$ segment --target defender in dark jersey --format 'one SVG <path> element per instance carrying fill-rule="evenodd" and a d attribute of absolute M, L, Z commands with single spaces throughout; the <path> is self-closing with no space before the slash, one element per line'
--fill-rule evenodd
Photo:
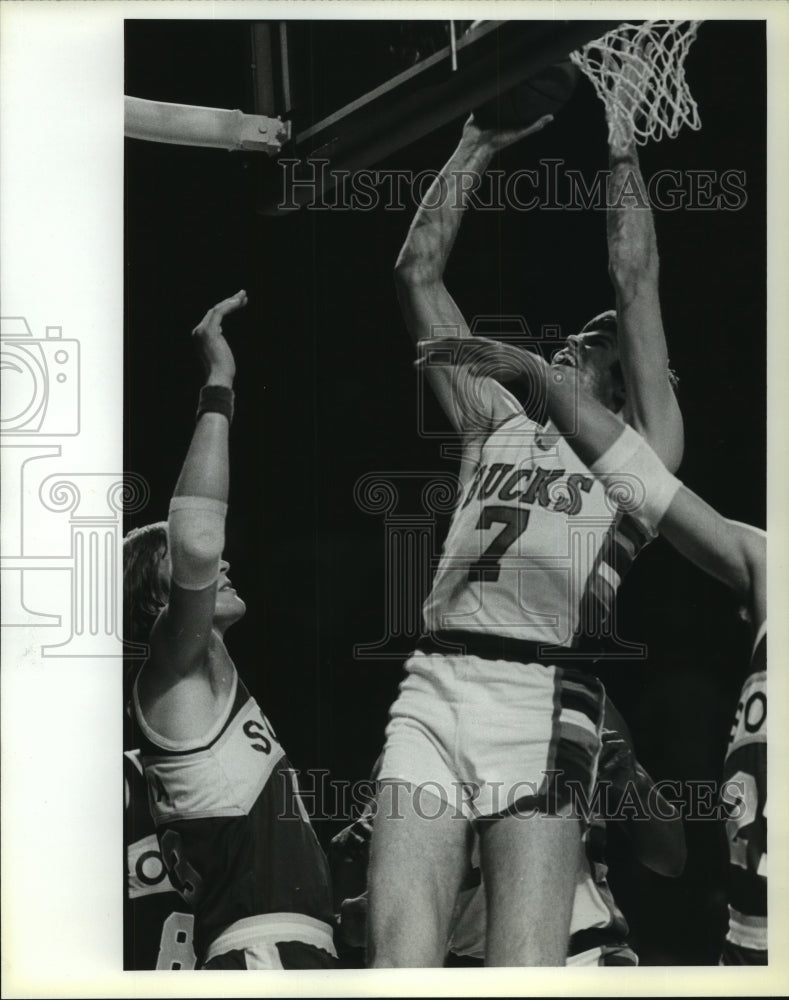
<path fill-rule="evenodd" d="M 758 630 L 748 671 L 739 698 L 723 771 L 723 799 L 729 815 L 726 821 L 726 831 L 729 848 L 728 891 L 729 922 L 721 957 L 722 965 L 767 965 L 767 758 L 766 727 L 767 719 L 766 654 L 767 638 L 765 621 Z"/>
<path fill-rule="evenodd" d="M 753 630 L 752 657 L 738 701 L 723 773 L 722 799 L 728 814 L 726 829 L 729 848 L 728 894 L 729 924 L 720 964 L 767 964 L 767 920 L 766 581 L 766 535 L 761 529 L 725 518 L 671 475 L 645 440 L 585 392 L 573 372 L 552 372 L 540 358 L 507 344 L 477 338 L 463 350 L 465 362 L 473 371 L 478 366 L 502 379 L 524 377 L 546 403 L 550 417 L 578 455 L 605 484 L 608 496 L 648 531 L 656 530 L 697 566 L 733 589 L 744 602 Z M 440 351 L 442 341 L 433 342 Z"/>
<path fill-rule="evenodd" d="M 124 837 L 126 857 L 126 897 L 124 909 L 125 936 L 124 968 L 128 970 L 193 970 L 196 963 L 193 942 L 194 915 L 185 905 L 171 880 L 164 863 L 149 807 L 147 787 L 138 749 L 124 752 L 124 776 L 125 794 Z"/>
<path fill-rule="evenodd" d="M 294 772 L 270 724 L 240 678 L 223 642 L 224 631 L 242 617 L 246 607 L 231 585 L 222 556 L 228 488 L 228 432 L 232 415 L 235 362 L 222 333 L 222 318 L 246 304 L 246 293 L 240 292 L 211 309 L 193 332 L 209 376 L 201 392 L 195 431 L 172 498 L 168 522 L 136 530 L 124 540 L 124 582 L 135 638 L 147 638 L 150 652 L 133 685 L 133 707 L 151 811 L 168 876 L 194 914 L 194 945 L 199 966 L 206 969 L 323 968 L 335 964 L 328 866 L 299 796 Z"/>

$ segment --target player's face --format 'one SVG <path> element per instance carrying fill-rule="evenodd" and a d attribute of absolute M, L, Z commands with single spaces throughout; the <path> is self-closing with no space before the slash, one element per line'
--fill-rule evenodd
<path fill-rule="evenodd" d="M 580 334 L 569 336 L 564 346 L 552 358 L 552 367 L 568 366 L 577 370 L 579 382 L 583 388 L 606 406 L 613 407 L 616 393 L 622 389 L 614 375 L 613 367 L 619 359 L 616 337 L 612 332 L 591 330 Z"/>
<path fill-rule="evenodd" d="M 239 597 L 228 576 L 229 563 L 223 559 L 220 563 L 220 571 L 217 586 L 214 622 L 215 627 L 221 632 L 245 615 L 246 606 L 243 600 Z M 168 595 L 170 590 L 171 570 L 169 555 L 163 554 L 159 561 L 158 572 L 160 582 L 164 593 Z"/>
<path fill-rule="evenodd" d="M 228 576 L 229 564 L 226 560 L 222 560 L 220 564 L 220 573 L 217 588 L 216 603 L 214 621 L 217 627 L 222 631 L 230 625 L 236 622 L 245 614 L 246 606 L 243 600 L 239 597 Z"/>

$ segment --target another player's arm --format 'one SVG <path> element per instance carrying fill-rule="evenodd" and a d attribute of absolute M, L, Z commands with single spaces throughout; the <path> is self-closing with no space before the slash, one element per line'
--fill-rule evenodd
<path fill-rule="evenodd" d="M 176 679 L 205 667 L 215 608 L 217 579 L 224 542 L 224 525 L 229 483 L 228 435 L 230 418 L 225 413 L 208 411 L 198 417 L 186 457 L 174 490 L 168 524 L 168 535 L 171 578 L 168 602 L 152 629 L 150 663 L 160 675 L 166 674 Z M 219 393 L 227 396 L 233 385 L 235 370 L 233 355 L 222 333 L 222 322 L 225 316 L 246 305 L 246 293 L 241 291 L 209 310 L 192 334 L 200 352 L 206 372 L 206 386 L 219 388 Z"/>
<path fill-rule="evenodd" d="M 486 337 L 475 336 L 462 339 L 443 337 L 420 341 L 417 345 L 418 358 L 415 366 L 421 369 L 427 368 L 434 376 L 448 370 L 455 379 L 462 377 L 477 383 L 492 381 L 505 384 L 517 381 L 526 389 L 526 412 L 541 412 L 544 408 L 549 367 L 543 358 L 532 352 Z M 488 393 L 486 398 L 512 399 L 518 410 L 522 409 L 510 395 Z"/>
<path fill-rule="evenodd" d="M 752 621 L 756 628 L 766 619 L 766 533 L 756 527 L 722 517 L 718 512 L 692 491 L 683 486 L 677 492 L 658 526 L 660 533 L 680 552 L 700 568 L 733 589 L 748 606 Z"/>
<path fill-rule="evenodd" d="M 670 877 L 677 877 L 683 873 L 687 857 L 687 849 L 681 813 L 659 792 L 655 783 L 639 762 L 634 760 L 634 788 L 641 801 L 646 807 L 649 814 L 646 820 L 634 817 L 624 822 L 623 827 L 641 864 L 659 874 Z"/>
<path fill-rule="evenodd" d="M 327 854 L 331 873 L 335 909 L 339 914 L 343 900 L 363 894 L 366 885 L 369 851 L 374 811 L 374 803 L 368 803 L 359 818 L 339 832 L 330 842 Z"/>
<path fill-rule="evenodd" d="M 679 552 L 700 568 L 733 589 L 748 605 L 756 627 L 766 618 L 766 536 L 760 529 L 725 518 L 698 496 L 671 476 L 645 438 L 634 436 L 635 432 L 624 427 L 616 416 L 577 386 L 573 371 L 547 372 L 547 404 L 549 414 L 583 462 L 597 472 L 613 475 L 631 472 L 641 478 L 645 493 L 644 509 L 633 512 L 635 517 L 644 519 L 649 528 L 659 531 Z"/>
<path fill-rule="evenodd" d="M 496 152 L 515 141 L 542 128 L 550 119 L 549 115 L 523 129 L 501 130 L 481 130 L 472 117 L 466 122 L 460 143 L 425 195 L 417 211 L 395 266 L 395 277 L 398 296 L 407 327 L 416 344 L 452 330 L 460 338 L 470 337 L 470 331 L 460 310 L 445 287 L 444 272 L 472 191 Z M 438 400 L 456 430 L 466 430 L 468 415 L 458 397 L 458 370 L 451 366 L 438 368 L 430 364 L 427 369 Z M 502 413 L 494 412 L 507 404 L 494 394 L 491 398 L 492 420 L 510 415 L 511 408 Z"/>
<path fill-rule="evenodd" d="M 461 358 L 473 371 L 477 366 L 503 382 L 512 378 L 526 379 L 539 400 L 544 400 L 550 417 L 582 461 L 598 473 L 610 474 L 614 483 L 617 474 L 638 475 L 645 489 L 645 501 L 642 509 L 631 512 L 653 531 L 657 530 L 682 554 L 703 570 L 733 589 L 748 603 L 757 629 L 766 616 L 766 536 L 760 529 L 724 518 L 712 507 L 670 475 L 648 442 L 578 385 L 576 373 L 570 368 L 552 369 L 540 357 L 512 346 L 484 338 L 474 338 L 462 349 Z"/>
<path fill-rule="evenodd" d="M 598 780 L 604 787 L 608 818 L 621 820 L 621 828 L 626 834 L 640 863 L 660 874 L 675 878 L 683 871 L 687 854 L 682 818 L 677 809 L 660 794 L 652 779 L 636 759 L 627 726 L 610 701 L 606 698 L 605 725 Z"/>
<path fill-rule="evenodd" d="M 636 204 L 645 188 L 641 175 L 635 143 L 631 141 L 625 148 L 611 149 L 607 220 L 609 272 L 615 290 L 618 326 L 618 349 L 626 390 L 625 418 L 650 444 L 670 471 L 674 472 L 681 462 L 684 445 L 682 418 L 676 397 L 669 381 L 667 347 L 662 321 L 658 290 L 659 260 L 652 212 L 647 204 Z"/>

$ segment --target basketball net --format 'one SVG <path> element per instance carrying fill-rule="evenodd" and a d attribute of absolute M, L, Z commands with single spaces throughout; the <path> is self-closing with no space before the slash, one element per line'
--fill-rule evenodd
<path fill-rule="evenodd" d="M 608 140 L 613 149 L 625 149 L 633 142 L 643 146 L 651 139 L 658 141 L 664 137 L 674 138 L 684 123 L 696 131 L 701 127 L 698 109 L 685 80 L 684 62 L 701 21 L 658 21 L 639 24 L 624 24 L 570 55 L 570 59 L 591 81 L 599 98 L 603 101 L 608 125 Z"/>

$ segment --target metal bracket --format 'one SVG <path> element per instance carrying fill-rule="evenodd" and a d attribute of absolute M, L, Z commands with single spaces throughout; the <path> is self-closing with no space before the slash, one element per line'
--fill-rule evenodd
<path fill-rule="evenodd" d="M 125 133 L 127 137 L 172 144 L 255 151 L 271 156 L 278 154 L 291 135 L 291 125 L 289 121 L 258 115 L 247 115 L 238 110 L 233 110 L 164 103 L 125 96 Z"/>

